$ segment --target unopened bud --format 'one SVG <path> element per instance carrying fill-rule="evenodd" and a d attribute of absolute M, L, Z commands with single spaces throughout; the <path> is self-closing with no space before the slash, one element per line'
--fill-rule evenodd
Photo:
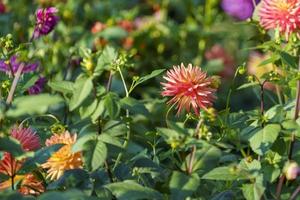
<path fill-rule="evenodd" d="M 289 162 L 285 168 L 285 173 L 287 180 L 295 180 L 300 172 L 300 169 L 297 163 L 295 162 L 291 162 L 290 164 Z"/>

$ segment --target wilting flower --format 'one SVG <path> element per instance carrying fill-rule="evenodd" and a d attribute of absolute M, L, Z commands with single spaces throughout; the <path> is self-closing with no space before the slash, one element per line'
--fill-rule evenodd
<path fill-rule="evenodd" d="M 201 68 L 192 66 L 190 63 L 187 68 L 182 64 L 179 66 L 174 66 L 173 69 L 169 70 L 163 78 L 168 82 L 164 83 L 160 83 L 163 85 L 163 89 L 162 96 L 169 96 L 173 98 L 167 104 L 177 104 L 178 114 L 184 109 L 188 112 L 190 112 L 190 106 L 193 110 L 198 116 L 200 108 L 205 110 L 210 107 L 215 99 L 214 93 L 216 89 L 212 87 L 212 79 L 207 77 L 206 73 L 201 71 Z"/>
<path fill-rule="evenodd" d="M 292 163 L 288 163 L 284 170 L 285 172 L 285 173 L 287 180 L 295 180 L 300 173 L 300 169 L 297 163 L 295 162 L 290 162 Z"/>
<path fill-rule="evenodd" d="M 40 37 L 40 36 L 49 34 L 54 28 L 57 24 L 59 20 L 59 17 L 55 15 L 58 11 L 55 7 L 50 7 L 48 8 L 42 9 L 38 9 L 36 15 L 36 24 L 32 38 L 35 39 Z"/>
<path fill-rule="evenodd" d="M 239 20 L 245 20 L 251 17 L 254 11 L 255 6 L 253 0 L 223 0 L 221 4 L 222 7 L 225 12 L 229 15 Z M 255 3 L 257 3 L 261 0 L 255 0 Z"/>
<path fill-rule="evenodd" d="M 44 77 L 40 77 L 35 83 L 35 84 L 28 89 L 28 93 L 32 95 L 41 93 L 47 81 L 48 80 Z"/>
<path fill-rule="evenodd" d="M 205 57 L 208 61 L 213 60 L 220 60 L 222 63 L 224 68 L 223 69 L 219 74 L 221 76 L 225 78 L 231 78 L 233 75 L 235 71 L 233 57 L 229 55 L 221 45 L 217 44 L 214 44 L 209 50 L 205 52 Z"/>
<path fill-rule="evenodd" d="M 265 28 L 266 30 L 273 29 L 278 29 L 281 33 L 285 34 L 287 40 L 290 35 L 290 34 L 299 30 L 300 26 L 300 1 L 298 0 L 263 0 L 262 3 L 261 7 L 259 11 L 260 21 L 261 26 Z"/>
<path fill-rule="evenodd" d="M 39 195 L 45 191 L 45 187 L 42 181 L 38 179 L 32 174 L 27 174 L 22 181 L 20 187 L 18 191 L 22 194 L 25 195 L 31 195 L 35 196 Z"/>
<path fill-rule="evenodd" d="M 72 153 L 72 146 L 76 141 L 77 137 L 76 133 L 72 135 L 67 131 L 61 134 L 54 134 L 51 138 L 46 140 L 46 146 L 50 146 L 56 144 L 66 144 L 62 147 L 49 158 L 46 163 L 42 164 L 42 168 L 48 169 L 47 174 L 48 172 L 47 178 L 49 178 L 52 180 L 58 179 L 59 177 L 63 175 L 64 171 L 71 169 L 82 168 L 82 159 L 81 152 Z"/>
<path fill-rule="evenodd" d="M 102 31 L 106 28 L 106 25 L 98 21 L 93 25 L 92 29 L 91 27 L 91 32 L 94 34 L 98 33 Z"/>
<path fill-rule="evenodd" d="M 6 61 L 7 60 L 0 60 L 0 71 L 6 72 L 9 75 L 15 74 L 19 68 L 21 64 L 23 64 L 25 65 L 22 71 L 22 73 L 27 73 L 36 71 L 39 65 L 38 63 L 27 63 L 21 62 L 18 60 L 18 56 L 14 55 L 12 56 L 11 56 L 10 60 Z"/>
<path fill-rule="evenodd" d="M 30 128 L 14 127 L 11 131 L 11 136 L 20 142 L 21 146 L 24 151 L 29 151 L 38 149 L 40 146 L 40 141 L 38 135 L 31 129 Z M 15 183 L 23 178 L 24 177 L 20 175 L 16 175 L 19 170 L 23 164 L 24 160 L 16 160 L 10 153 L 6 152 L 4 152 L 2 159 L 1 161 L 0 159 L 0 173 L 4 174 L 12 178 L 13 178 Z M 9 180 L 0 183 L 0 190 L 3 189 L 10 187 L 12 182 Z"/>

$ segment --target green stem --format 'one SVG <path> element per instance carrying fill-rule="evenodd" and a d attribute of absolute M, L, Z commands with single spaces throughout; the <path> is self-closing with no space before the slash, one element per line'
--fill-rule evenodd
<path fill-rule="evenodd" d="M 128 122 L 126 122 L 126 127 L 127 129 L 126 136 L 125 140 L 123 144 L 123 148 L 126 149 L 128 145 L 130 138 L 130 123 Z M 118 71 L 120 75 L 123 85 L 125 91 L 126 97 L 129 97 L 129 94 L 127 86 L 123 75 L 120 67 L 118 67 Z M 123 155 L 123 152 L 120 152 L 117 157 L 116 161 L 114 165 L 113 170 L 115 170 L 115 169 L 119 163 Z M 127 108 L 126 111 L 126 115 L 127 121 L 130 116 L 129 114 L 129 110 Z"/>

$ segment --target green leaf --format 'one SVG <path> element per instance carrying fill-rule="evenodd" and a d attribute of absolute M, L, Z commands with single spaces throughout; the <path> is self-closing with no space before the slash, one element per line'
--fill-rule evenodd
<path fill-rule="evenodd" d="M 7 116 L 12 117 L 17 117 L 25 115 L 44 114 L 50 107 L 54 106 L 63 101 L 63 100 L 60 96 L 56 96 L 48 94 L 38 94 L 40 95 L 26 96 L 18 97 L 13 101 L 12 106 L 7 112 Z"/>
<path fill-rule="evenodd" d="M 122 148 L 123 148 L 123 144 L 121 142 L 119 138 L 115 137 L 105 133 L 102 133 L 102 134 L 98 136 L 98 139 L 103 142 L 109 144 Z"/>
<path fill-rule="evenodd" d="M 12 137 L 1 137 L 0 140 L 0 151 L 3 151 L 11 153 L 14 157 L 17 157 L 22 155 L 23 153 L 23 151 L 19 141 Z"/>
<path fill-rule="evenodd" d="M 250 145 L 253 151 L 258 154 L 261 155 L 265 154 L 271 147 L 277 138 L 281 129 L 280 125 L 276 124 L 268 124 L 262 129 L 255 133 L 250 139 Z"/>
<path fill-rule="evenodd" d="M 89 142 L 88 141 L 97 139 L 97 133 L 95 132 L 91 133 L 90 133 L 83 136 L 78 139 L 77 139 L 76 143 L 72 146 L 72 152 L 76 152 L 83 151 L 85 143 Z"/>
<path fill-rule="evenodd" d="M 242 187 L 243 194 L 246 199 L 247 200 L 260 200 L 265 190 L 265 187 L 263 185 L 256 183 L 252 183 L 254 184 L 244 184 Z"/>
<path fill-rule="evenodd" d="M 74 83 L 70 81 L 51 81 L 53 82 L 49 82 L 48 85 L 50 87 L 55 91 L 62 92 L 64 94 L 72 93 L 74 89 Z"/>
<path fill-rule="evenodd" d="M 282 51 L 281 53 L 280 51 L 280 55 L 281 57 L 283 62 L 288 66 L 292 68 L 297 69 L 298 66 L 297 59 L 293 56 L 287 53 Z"/>
<path fill-rule="evenodd" d="M 163 198 L 162 194 L 150 188 L 144 187 L 137 183 L 131 180 L 126 180 L 126 181 L 115 183 L 109 184 L 105 186 L 107 188 L 112 192 L 114 196 L 116 196 L 118 200 L 138 200 L 142 199 L 157 200 L 162 200 Z"/>
<path fill-rule="evenodd" d="M 75 83 L 75 89 L 73 93 L 73 95 L 70 101 L 70 111 L 76 110 L 75 109 L 79 106 L 80 106 L 83 101 L 91 94 L 93 87 L 92 77 L 87 79 L 82 79 L 77 81 L 79 82 Z"/>
<path fill-rule="evenodd" d="M 95 73 L 99 75 L 105 70 L 110 70 L 111 65 L 117 58 L 118 54 L 114 48 L 110 46 L 106 46 L 105 48 L 99 57 L 97 61 L 97 64 L 95 69 Z"/>
<path fill-rule="evenodd" d="M 100 100 L 100 101 L 97 106 L 94 112 L 91 117 L 93 122 L 97 121 L 99 117 L 99 116 L 103 116 L 105 112 L 105 104 L 104 100 Z"/>
<path fill-rule="evenodd" d="M 129 97 L 124 97 L 126 98 L 121 99 L 120 103 L 121 105 L 124 109 L 128 109 L 131 113 L 136 114 L 141 114 L 147 116 L 149 116 L 149 112 L 145 106 L 144 104 L 133 98 Z"/>
<path fill-rule="evenodd" d="M 21 90 L 23 91 L 21 92 L 24 92 L 28 89 L 35 84 L 35 82 L 40 78 L 38 76 L 34 76 L 32 77 L 23 85 Z"/>
<path fill-rule="evenodd" d="M 250 174 L 236 166 L 224 166 L 226 167 L 221 167 L 215 168 L 207 173 L 203 176 L 202 175 L 202 179 L 217 180 L 231 181 L 238 180 L 242 180 L 249 179 L 251 178 Z"/>
<path fill-rule="evenodd" d="M 245 89 L 251 87 L 257 86 L 260 84 L 257 82 L 249 82 L 251 83 L 246 83 L 240 86 L 235 90 L 238 90 Z"/>
<path fill-rule="evenodd" d="M 92 100 L 91 98 L 91 101 L 88 101 L 83 105 L 79 108 L 79 112 L 82 120 L 83 119 L 84 119 L 89 117 L 94 113 L 96 109 L 98 104 L 98 100 Z"/>
<path fill-rule="evenodd" d="M 38 199 L 39 200 L 98 200 L 98 198 L 96 197 L 88 196 L 83 192 L 78 190 L 72 189 L 71 190 L 67 190 L 60 192 L 56 191 L 52 191 L 46 192 L 39 196 Z"/>
<path fill-rule="evenodd" d="M 118 103 L 118 98 L 116 94 L 111 92 L 109 92 L 104 98 L 104 103 L 105 107 L 108 112 L 109 115 L 111 119 L 114 119 L 118 117 L 120 110 L 120 105 Z"/>
<path fill-rule="evenodd" d="M 200 180 L 197 174 L 187 175 L 183 173 L 176 171 L 175 170 L 172 174 L 171 179 L 169 185 L 171 192 L 171 199 L 174 200 L 180 200 L 185 199 L 193 194 L 197 189 L 200 183 Z"/>
<path fill-rule="evenodd" d="M 138 79 L 138 80 L 134 85 L 134 86 L 131 90 L 137 86 L 138 85 L 148 80 L 157 76 L 166 70 L 164 69 L 157 69 L 159 70 L 155 70 L 150 73 L 152 74 L 149 74 Z"/>
<path fill-rule="evenodd" d="M 97 139 L 95 140 L 90 140 L 85 143 L 83 147 L 83 158 L 86 165 L 89 170 L 94 171 L 103 165 L 107 155 L 107 148 L 105 144 L 101 141 Z"/>

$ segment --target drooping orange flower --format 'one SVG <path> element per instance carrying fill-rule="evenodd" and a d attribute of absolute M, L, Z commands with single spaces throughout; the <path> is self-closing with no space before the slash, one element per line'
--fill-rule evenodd
<path fill-rule="evenodd" d="M 51 180 L 55 180 L 62 176 L 64 172 L 65 171 L 71 169 L 82 168 L 82 157 L 81 152 L 72 153 L 72 146 L 76 141 L 77 137 L 76 133 L 72 135 L 67 131 L 61 134 L 54 134 L 51 138 L 46 140 L 46 146 L 50 146 L 56 144 L 66 144 L 62 147 L 49 158 L 46 163 L 42 164 L 41 166 L 46 169 L 48 169 L 47 173 L 48 173 L 47 177 Z"/>
<path fill-rule="evenodd" d="M 274 29 L 278 28 L 281 33 L 285 34 L 287 40 L 290 35 L 290 34 L 299 30 L 300 26 L 300 0 L 262 0 L 261 7 L 259 11 L 260 23 L 264 28 L 268 30 L 270 29 Z"/>
<path fill-rule="evenodd" d="M 167 96 L 174 97 L 167 104 L 177 104 L 177 115 L 184 109 L 188 112 L 190 112 L 190 106 L 193 110 L 199 116 L 199 110 L 202 109 L 206 110 L 207 108 L 211 106 L 216 97 L 214 94 L 216 89 L 212 87 L 212 79 L 207 77 L 206 73 L 201 71 L 201 68 L 189 64 L 187 68 L 182 64 L 179 66 L 174 66 L 172 70 L 167 71 L 166 76 L 162 77 L 168 82 L 162 83 L 163 89 L 162 96 Z"/>
<path fill-rule="evenodd" d="M 19 192 L 24 195 L 30 195 L 37 196 L 44 192 L 45 191 L 45 187 L 42 181 L 37 179 L 33 174 L 27 174 L 22 181 L 21 185 L 19 189 Z"/>
<path fill-rule="evenodd" d="M 0 183 L 0 190 L 10 187 L 13 182 L 15 183 L 23 178 L 25 176 L 20 175 L 16 175 L 19 170 L 23 164 L 24 160 L 18 160 L 13 157 L 9 152 L 4 152 L 2 159 L 0 161 L 0 173 L 4 174 L 10 177 L 10 180 L 5 181 Z M 24 151 L 29 151 L 38 149 L 40 146 L 40 141 L 38 136 L 31 128 L 15 127 L 11 130 L 11 136 L 18 140 L 20 143 Z"/>

